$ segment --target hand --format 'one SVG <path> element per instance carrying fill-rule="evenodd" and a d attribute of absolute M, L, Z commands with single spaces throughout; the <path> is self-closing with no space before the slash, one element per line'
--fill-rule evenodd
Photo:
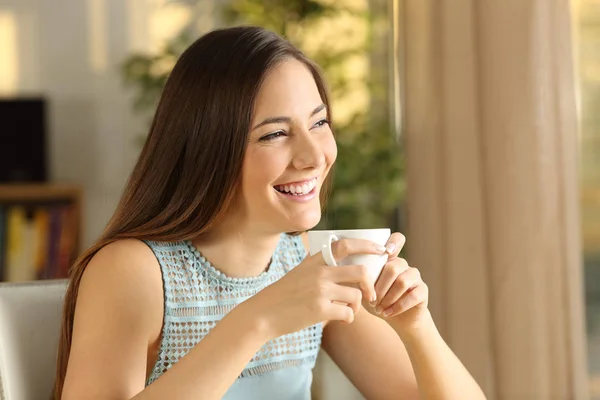
<path fill-rule="evenodd" d="M 420 321 L 430 316 L 427 308 L 428 302 L 428 288 L 421 278 L 418 269 L 410 267 L 405 259 L 397 257 L 405 243 L 405 237 L 399 233 L 394 233 L 390 238 L 387 245 L 389 256 L 388 260 L 375 284 L 377 299 L 371 306 L 370 312 L 383 318 L 398 328 L 402 330 L 417 326 Z"/>
<path fill-rule="evenodd" d="M 363 297 L 370 299 L 375 299 L 374 285 L 365 266 L 360 265 L 337 267 L 327 266 L 321 253 L 306 257 L 302 263 L 297 266 L 278 281 L 267 287 L 246 301 L 245 308 L 264 321 L 267 328 L 269 339 L 300 330 L 306 327 L 320 322 L 334 320 L 350 323 L 354 320 L 354 315 L 360 310 Z M 332 243 L 332 254 L 337 261 L 355 254 L 385 254 L 386 249 L 370 241 L 358 239 L 343 239 Z"/>

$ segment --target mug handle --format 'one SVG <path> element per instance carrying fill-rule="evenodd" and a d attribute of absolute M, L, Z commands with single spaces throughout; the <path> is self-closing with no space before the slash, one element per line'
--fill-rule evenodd
<path fill-rule="evenodd" d="M 335 259 L 332 253 L 331 245 L 333 241 L 336 241 L 340 239 L 333 233 L 328 236 L 326 243 L 322 245 L 322 252 L 323 258 L 325 262 L 328 266 L 337 266 L 336 260 Z"/>

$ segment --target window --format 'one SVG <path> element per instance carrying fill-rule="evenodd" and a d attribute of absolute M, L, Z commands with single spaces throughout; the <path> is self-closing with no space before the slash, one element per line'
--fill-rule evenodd
<path fill-rule="evenodd" d="M 577 73 L 579 84 L 580 122 L 580 165 L 582 232 L 586 298 L 588 346 L 588 363 L 589 361 L 591 399 L 595 400 L 600 399 L 600 111 L 600 0 L 574 0 L 575 41 Z"/>

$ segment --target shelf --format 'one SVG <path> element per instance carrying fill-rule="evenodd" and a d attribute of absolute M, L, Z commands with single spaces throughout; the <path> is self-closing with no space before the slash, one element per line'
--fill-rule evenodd
<path fill-rule="evenodd" d="M 78 185 L 58 183 L 1 183 L 0 191 L 0 280 L 14 281 L 38 279 L 65 278 L 68 270 L 79 253 L 81 239 L 83 190 Z"/>
<path fill-rule="evenodd" d="M 81 187 L 74 185 L 66 184 L 44 183 L 39 184 L 0 184 L 0 202 L 29 201 L 38 201 L 42 202 L 46 201 L 73 200 L 78 201 L 82 193 Z"/>

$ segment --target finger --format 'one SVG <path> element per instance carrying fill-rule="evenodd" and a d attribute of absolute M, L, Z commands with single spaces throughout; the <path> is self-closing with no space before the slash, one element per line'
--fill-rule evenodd
<path fill-rule="evenodd" d="M 414 288 L 422 282 L 419 271 L 415 268 L 409 268 L 398 276 L 384 297 L 380 300 L 379 305 L 375 308 L 375 312 L 379 314 L 384 310 L 396 303 L 404 294 Z"/>
<path fill-rule="evenodd" d="M 428 288 L 426 284 L 422 282 L 417 286 L 411 290 L 407 292 L 394 304 L 383 311 L 383 317 L 392 317 L 398 315 L 411 309 L 417 306 L 427 302 L 428 296 Z"/>
<path fill-rule="evenodd" d="M 352 308 L 347 305 L 336 302 L 331 302 L 329 301 L 324 307 L 325 320 L 332 321 L 340 321 L 346 323 L 352 323 L 354 320 L 355 313 Z"/>
<path fill-rule="evenodd" d="M 375 285 L 375 290 L 377 299 L 374 305 L 378 306 L 386 295 L 396 280 L 397 277 L 404 272 L 409 269 L 407 261 L 401 258 L 396 258 L 389 261 L 384 267 Z"/>
<path fill-rule="evenodd" d="M 331 245 L 332 253 L 335 260 L 338 261 L 352 255 L 363 254 L 371 254 L 382 255 L 386 253 L 386 248 L 372 241 L 363 239 L 348 239 L 344 238 L 334 242 Z"/>
<path fill-rule="evenodd" d="M 361 307 L 362 299 L 362 293 L 359 289 L 351 287 L 339 285 L 333 285 L 330 291 L 330 300 L 341 303 L 346 305 L 352 309 L 353 313 L 357 313 Z"/>
<path fill-rule="evenodd" d="M 348 266 L 330 267 L 327 269 L 332 281 L 339 284 L 356 284 L 360 288 L 365 299 L 372 301 L 376 298 L 376 294 L 373 283 L 367 268 L 362 265 L 346 265 Z"/>
<path fill-rule="evenodd" d="M 389 255 L 389 259 L 397 257 L 406 243 L 406 239 L 404 235 L 398 232 L 394 232 L 390 237 L 385 245 L 386 251 Z"/>

